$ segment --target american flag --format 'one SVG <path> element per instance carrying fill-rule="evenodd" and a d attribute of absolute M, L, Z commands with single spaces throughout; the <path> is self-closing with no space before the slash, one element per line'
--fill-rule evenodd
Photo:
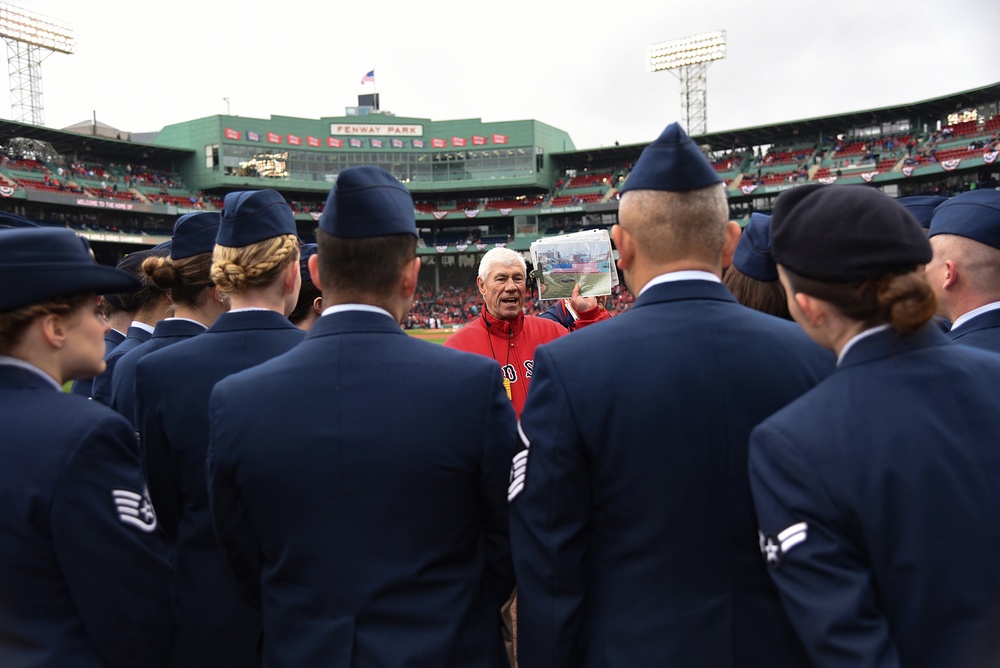
<path fill-rule="evenodd" d="M 367 72 L 361 80 L 361 84 L 365 83 L 370 82 L 374 83 L 375 79 L 374 78 L 374 70 Z"/>

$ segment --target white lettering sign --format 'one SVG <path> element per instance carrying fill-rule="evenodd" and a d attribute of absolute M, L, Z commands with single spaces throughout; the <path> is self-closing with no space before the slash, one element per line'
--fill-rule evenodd
<path fill-rule="evenodd" d="M 422 125 L 360 124 L 347 124 L 331 123 L 330 130 L 331 135 L 385 136 L 402 136 L 421 137 L 423 133 Z"/>

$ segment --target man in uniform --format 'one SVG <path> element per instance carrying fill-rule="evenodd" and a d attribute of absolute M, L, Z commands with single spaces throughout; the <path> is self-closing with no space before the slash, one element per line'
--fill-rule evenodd
<path fill-rule="evenodd" d="M 740 306 L 720 282 L 722 267 L 730 261 L 741 231 L 729 218 L 723 184 L 701 151 L 675 123 L 644 151 L 623 188 L 619 221 L 612 231 L 626 285 L 637 298 L 632 309 L 598 327 L 587 328 L 538 348 L 532 390 L 520 422 L 526 448 L 514 459 L 509 490 L 512 544 L 518 585 L 519 661 L 522 668 L 612 666 L 808 666 L 761 559 L 747 473 L 748 436 L 754 425 L 816 384 L 833 366 L 832 356 L 816 347 L 795 325 Z"/>
<path fill-rule="evenodd" d="M 384 170 L 368 166 L 343 170 L 330 194 L 317 231 L 318 254 L 310 259 L 311 278 L 322 288 L 324 312 L 298 347 L 268 362 L 217 383 L 211 399 L 211 444 L 208 456 L 209 494 L 222 557 L 244 597 L 262 609 L 264 666 L 505 666 L 499 609 L 514 588 L 509 548 L 505 492 L 510 460 L 518 448 L 514 412 L 503 392 L 498 366 L 482 357 L 450 350 L 408 337 L 399 326 L 411 306 L 420 265 L 412 198 L 404 186 Z M 444 422 L 446 429 L 426 428 Z"/>
<path fill-rule="evenodd" d="M 926 270 L 929 281 L 938 299 L 939 313 L 953 322 L 947 337 L 957 342 L 1000 353 L 1000 191 L 983 189 L 967 192 L 952 198 L 935 209 L 930 227 L 930 241 L 934 255 Z"/>

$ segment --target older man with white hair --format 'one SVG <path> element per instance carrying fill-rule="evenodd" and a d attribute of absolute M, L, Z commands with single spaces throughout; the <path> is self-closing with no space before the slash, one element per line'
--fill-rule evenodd
<path fill-rule="evenodd" d="M 567 330 L 554 321 L 524 314 L 523 309 L 527 283 L 527 267 L 520 253 L 504 248 L 494 248 L 484 255 L 480 264 L 477 285 L 484 299 L 484 306 L 481 315 L 454 334 L 445 342 L 445 346 L 490 357 L 502 367 L 505 388 L 518 418 L 524 405 L 533 371 L 535 349 L 540 345 L 566 334 Z"/>

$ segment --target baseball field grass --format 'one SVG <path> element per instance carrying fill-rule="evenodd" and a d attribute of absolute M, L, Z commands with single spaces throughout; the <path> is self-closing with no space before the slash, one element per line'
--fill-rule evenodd
<path fill-rule="evenodd" d="M 455 329 L 420 329 L 406 330 L 410 336 L 434 343 L 441 344 L 450 336 L 454 333 Z"/>

